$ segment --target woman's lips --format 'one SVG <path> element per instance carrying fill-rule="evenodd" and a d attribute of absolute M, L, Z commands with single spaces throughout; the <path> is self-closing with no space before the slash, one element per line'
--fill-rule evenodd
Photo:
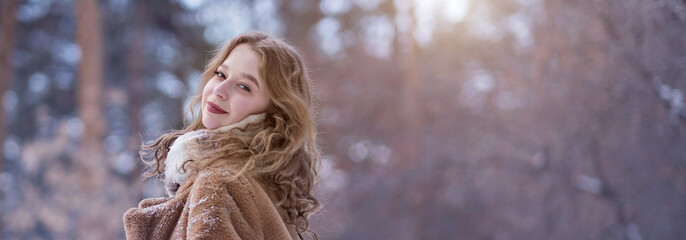
<path fill-rule="evenodd" d="M 213 103 L 208 101 L 207 107 L 206 107 L 209 112 L 216 114 L 226 114 L 227 112 L 217 105 Z"/>

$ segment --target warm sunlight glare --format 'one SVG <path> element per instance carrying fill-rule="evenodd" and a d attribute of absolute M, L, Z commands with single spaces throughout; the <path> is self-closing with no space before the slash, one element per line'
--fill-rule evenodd
<path fill-rule="evenodd" d="M 418 8 L 423 8 L 430 9 L 439 15 L 437 17 L 443 18 L 452 23 L 456 23 L 462 21 L 468 13 L 472 0 L 414 0 Z"/>

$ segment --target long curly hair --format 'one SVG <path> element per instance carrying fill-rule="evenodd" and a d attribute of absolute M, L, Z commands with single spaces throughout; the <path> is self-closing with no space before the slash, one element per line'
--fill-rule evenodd
<path fill-rule="evenodd" d="M 198 93 L 194 96 L 187 110 L 190 114 L 192 120 L 181 130 L 176 130 L 161 136 L 156 140 L 141 147 L 141 158 L 151 169 L 146 176 L 162 175 L 164 171 L 164 163 L 170 146 L 181 135 L 187 132 L 206 128 L 203 124 L 200 108 L 203 88 L 212 77 L 214 73 L 235 47 L 241 44 L 249 44 L 261 57 L 259 75 L 264 81 L 273 105 L 267 112 L 263 122 L 250 124 L 243 128 L 230 131 L 250 132 L 253 137 L 248 141 L 231 134 L 219 134 L 207 140 L 209 153 L 200 161 L 190 160 L 183 164 L 185 170 L 190 170 L 192 174 L 202 169 L 229 165 L 238 166 L 236 176 L 248 174 L 265 182 L 275 194 L 279 204 L 288 214 L 287 222 L 295 225 L 299 236 L 306 231 L 316 236 L 308 228 L 308 217 L 321 208 L 319 201 L 312 193 L 314 186 L 318 179 L 318 172 L 321 156 L 316 140 L 316 128 L 314 122 L 312 97 L 308 72 L 299 53 L 292 47 L 283 41 L 260 32 L 241 34 L 213 52 L 213 56 L 207 64 L 202 75 Z"/>

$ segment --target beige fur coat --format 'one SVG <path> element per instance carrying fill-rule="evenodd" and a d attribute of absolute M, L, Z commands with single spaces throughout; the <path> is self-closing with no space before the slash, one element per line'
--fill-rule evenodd
<path fill-rule="evenodd" d="M 170 148 L 165 164 L 165 180 L 169 197 L 143 199 L 137 208 L 132 208 L 125 213 L 124 220 L 127 239 L 298 239 L 295 228 L 292 224 L 286 224 L 287 215 L 284 209 L 275 205 L 275 198 L 265 185 L 254 178 L 246 175 L 236 178 L 232 178 L 233 171 L 226 169 L 205 169 L 190 177 L 178 169 L 186 158 L 197 157 L 197 153 L 192 153 L 193 145 L 198 143 L 204 134 L 211 133 L 207 130 L 188 132 L 176 139 Z M 249 123 L 263 120 L 264 114 L 250 116 L 238 123 L 215 130 L 215 131 L 226 132 L 235 127 L 243 127 Z"/>

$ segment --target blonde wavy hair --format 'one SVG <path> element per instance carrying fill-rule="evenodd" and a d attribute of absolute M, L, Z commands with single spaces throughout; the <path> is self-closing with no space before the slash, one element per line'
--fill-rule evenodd
<path fill-rule="evenodd" d="M 321 155 L 316 142 L 316 129 L 313 118 L 313 105 L 308 73 L 301 56 L 295 49 L 283 41 L 260 32 L 253 32 L 237 36 L 228 43 L 213 52 L 213 56 L 204 69 L 198 93 L 193 97 L 188 109 L 192 120 L 181 130 L 176 130 L 161 136 L 152 143 L 143 144 L 141 151 L 141 158 L 151 169 L 147 176 L 161 175 L 164 171 L 164 163 L 171 144 L 181 135 L 187 132 L 206 128 L 202 122 L 202 115 L 198 110 L 201 104 L 202 90 L 214 73 L 235 47 L 241 44 L 247 44 L 261 56 L 259 75 L 264 81 L 273 105 L 267 112 L 263 122 L 250 124 L 244 128 L 231 131 L 249 132 L 252 138 L 247 141 L 233 134 L 220 134 L 209 139 L 206 146 L 211 152 L 202 161 L 194 162 L 190 160 L 183 164 L 185 170 L 190 170 L 192 174 L 207 167 L 238 166 L 240 170 L 235 176 L 246 174 L 254 176 L 269 184 L 276 194 L 278 204 L 288 212 L 287 222 L 295 225 L 299 236 L 305 232 L 309 232 L 316 238 L 315 234 L 308 230 L 308 217 L 321 208 L 319 201 L 312 193 L 314 186 L 318 179 L 318 171 Z"/>

